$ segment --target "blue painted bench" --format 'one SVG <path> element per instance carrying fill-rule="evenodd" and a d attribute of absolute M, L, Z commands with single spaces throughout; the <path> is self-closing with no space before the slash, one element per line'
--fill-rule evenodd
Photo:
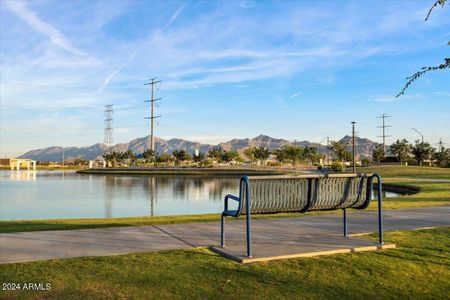
<path fill-rule="evenodd" d="M 246 216 L 247 257 L 252 257 L 251 236 L 251 214 L 266 214 L 290 212 L 298 212 L 334 210 L 343 209 L 344 235 L 348 237 L 346 208 L 365 209 L 370 205 L 375 178 L 377 182 L 378 217 L 379 237 L 379 243 L 383 244 L 382 192 L 381 177 L 376 174 L 338 174 L 318 175 L 278 176 L 256 176 L 252 177 L 244 176 L 240 178 L 239 196 L 229 194 L 224 197 L 224 210 L 221 216 L 221 247 L 225 247 L 225 217 L 233 217 Z M 236 209 L 229 209 L 229 199 L 239 202 Z"/>

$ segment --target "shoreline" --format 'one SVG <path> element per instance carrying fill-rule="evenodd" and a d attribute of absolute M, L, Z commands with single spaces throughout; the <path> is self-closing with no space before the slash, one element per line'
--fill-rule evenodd
<path fill-rule="evenodd" d="M 101 174 L 106 175 L 110 174 L 117 175 L 165 175 L 172 176 L 170 175 L 184 176 L 188 175 L 205 176 L 215 175 L 216 176 L 239 176 L 246 175 L 250 176 L 275 175 L 282 175 L 302 173 L 300 170 L 289 169 L 285 169 L 241 168 L 201 168 L 185 167 L 157 168 L 150 167 L 146 168 L 104 168 L 86 169 L 75 171 L 80 174 Z"/>

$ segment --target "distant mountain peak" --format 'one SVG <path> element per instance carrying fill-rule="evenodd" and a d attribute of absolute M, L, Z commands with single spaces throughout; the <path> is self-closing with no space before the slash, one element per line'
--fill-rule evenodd
<path fill-rule="evenodd" d="M 233 139 L 227 142 L 220 143 L 216 145 L 198 143 L 179 138 L 173 138 L 166 140 L 155 136 L 155 145 L 157 153 L 171 153 L 175 150 L 184 150 L 192 154 L 197 149 L 201 152 L 206 152 L 213 148 L 218 146 L 227 151 L 233 149 L 241 152 L 248 147 L 265 147 L 273 150 L 289 144 L 294 144 L 285 139 L 271 137 L 267 135 L 261 134 L 253 138 Z M 28 151 L 19 158 L 29 158 L 41 161 L 62 161 L 63 151 L 65 160 L 69 160 L 75 158 L 82 158 L 89 160 L 101 157 L 104 151 L 107 147 L 105 144 L 97 143 L 91 146 L 75 147 L 64 147 L 56 146 Z M 141 153 L 148 149 L 150 136 L 133 139 L 127 143 L 120 143 L 111 147 L 111 151 L 123 151 L 130 150 L 136 153 Z M 378 144 L 367 139 L 359 138 L 357 140 L 358 146 L 357 150 L 359 155 L 370 157 L 373 150 Z M 297 142 L 295 144 L 303 147 L 310 145 L 317 147 L 317 143 L 306 141 Z M 350 136 L 346 135 L 339 141 L 347 142 L 351 140 Z M 323 154 L 328 151 L 325 146 L 318 147 Z"/>

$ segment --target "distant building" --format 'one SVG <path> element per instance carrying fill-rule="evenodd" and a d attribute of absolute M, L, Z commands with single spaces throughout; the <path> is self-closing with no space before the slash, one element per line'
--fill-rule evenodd
<path fill-rule="evenodd" d="M 17 169 L 15 170 L 19 171 L 22 167 L 24 169 L 25 167 L 28 171 L 29 170 L 32 168 L 34 170 L 36 170 L 36 161 L 31 159 L 11 158 L 13 159 L 9 159 L 10 161 L 9 165 L 10 165 L 11 170 Z"/>

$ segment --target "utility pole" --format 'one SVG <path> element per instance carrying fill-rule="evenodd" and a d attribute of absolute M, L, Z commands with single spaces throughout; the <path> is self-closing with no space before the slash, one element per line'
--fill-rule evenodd
<path fill-rule="evenodd" d="M 153 78 L 148 82 L 143 85 L 151 85 L 151 99 L 149 100 L 144 101 L 146 102 L 150 102 L 151 104 L 151 113 L 150 117 L 146 117 L 145 119 L 150 119 L 151 126 L 150 133 L 150 141 L 149 146 L 150 150 L 154 151 L 155 149 L 154 136 L 154 119 L 162 117 L 160 116 L 154 116 L 154 103 L 157 101 L 161 100 L 163 98 L 154 98 L 154 86 L 162 80 L 156 81 L 156 78 Z"/>
<path fill-rule="evenodd" d="M 329 138 L 327 135 L 327 165 L 331 165 L 329 163 L 330 151 L 329 142 Z"/>
<path fill-rule="evenodd" d="M 421 136 L 422 144 L 424 143 L 424 137 L 417 129 L 413 128 L 411 129 L 415 131 Z"/>
<path fill-rule="evenodd" d="M 377 126 L 377 128 L 382 128 L 382 136 L 378 136 L 378 137 L 382 137 L 383 141 L 383 147 L 385 154 L 386 152 L 386 145 L 385 141 L 386 137 L 391 137 L 391 135 L 386 135 L 385 128 L 389 127 L 393 127 L 389 125 L 385 125 L 385 119 L 391 117 L 390 115 L 382 114 L 383 115 L 376 117 L 378 118 L 382 118 L 382 126 Z"/>
<path fill-rule="evenodd" d="M 353 173 L 356 173 L 356 169 L 355 154 L 355 126 L 356 122 L 354 121 L 351 122 L 352 126 L 352 155 L 353 165 L 352 163 L 353 169 Z"/>
<path fill-rule="evenodd" d="M 106 146 L 107 144 L 107 148 L 104 152 L 104 154 L 110 152 L 113 141 L 113 126 L 112 128 L 113 120 L 113 104 L 107 104 L 109 105 L 105 105 L 104 116 L 105 117 L 104 122 L 104 142 Z"/>

